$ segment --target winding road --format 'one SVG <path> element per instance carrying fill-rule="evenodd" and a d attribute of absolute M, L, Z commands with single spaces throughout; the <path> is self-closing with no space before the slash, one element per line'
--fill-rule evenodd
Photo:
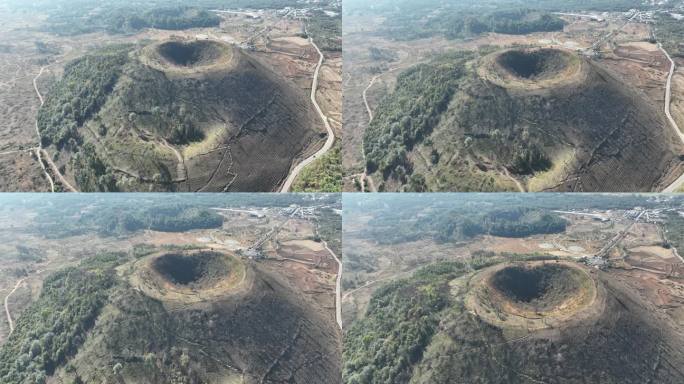
<path fill-rule="evenodd" d="M 36 132 L 38 136 L 38 146 L 34 148 L 37 158 L 42 169 L 51 186 L 51 192 L 55 193 L 55 187 L 54 182 L 52 178 L 46 168 L 44 163 L 42 159 L 42 140 L 39 129 L 38 124 L 37 115 L 36 117 L 35 124 Z M 47 67 L 48 66 L 42 66 L 37 76 L 33 80 L 33 85 L 40 102 L 40 106 L 42 107 L 44 103 L 44 100 L 38 89 L 37 81 Z"/>
<path fill-rule="evenodd" d="M 679 128 L 676 122 L 672 116 L 670 107 L 671 101 L 671 89 L 672 79 L 676 68 L 676 64 L 665 49 L 663 48 L 661 43 L 659 41 L 658 47 L 665 55 L 671 63 L 670 71 L 667 79 L 665 95 L 665 114 L 671 126 L 675 131 L 680 140 L 684 143 L 684 134 Z M 662 191 L 666 193 L 672 193 L 677 191 L 684 183 L 684 174 Z"/>
<path fill-rule="evenodd" d="M 10 329 L 10 334 L 12 333 L 14 329 L 14 325 L 9 308 L 9 306 L 8 301 L 10 297 L 19 287 L 23 282 L 26 279 L 24 278 L 18 281 L 12 291 L 5 297 L 4 302 L 4 306 L 8 322 Z"/>
<path fill-rule="evenodd" d="M 342 318 L 342 309 L 341 304 L 342 299 L 341 294 L 341 282 L 343 270 L 343 265 L 341 261 L 332 250 L 328 246 L 326 241 L 322 241 L 326 249 L 332 256 L 338 264 L 338 270 L 336 280 L 336 320 L 340 328 L 343 329 Z"/>
<path fill-rule="evenodd" d="M 55 193 L 54 181 L 47 170 L 43 162 L 43 158 L 48 164 L 53 172 L 59 179 L 63 186 L 72 192 L 78 192 L 78 190 L 71 185 L 63 176 L 59 170 L 42 146 L 42 138 L 38 126 L 38 121 L 36 117 L 35 127 L 38 138 L 38 145 L 35 149 L 38 160 L 51 186 L 51 191 Z M 40 106 L 44 106 L 44 99 L 39 90 L 37 85 L 37 81 L 44 71 L 49 66 L 42 66 L 38 74 L 33 80 L 33 85 L 36 93 L 40 101 Z"/>
<path fill-rule="evenodd" d="M 319 60 L 314 74 L 311 93 L 311 101 L 324 124 L 326 128 L 328 136 L 324 145 L 321 149 L 311 156 L 305 159 L 293 169 L 281 188 L 281 192 L 285 193 L 289 192 L 294 181 L 304 168 L 327 153 L 333 146 L 335 141 L 335 136 L 327 117 L 323 112 L 316 100 L 316 95 L 318 84 L 320 70 L 324 61 L 324 56 L 322 52 L 313 40 L 314 39 L 309 35 L 309 43 L 315 48 L 319 55 Z M 305 25 L 305 32 L 308 36 L 308 32 Z"/>
<path fill-rule="evenodd" d="M 367 184 L 371 192 L 377 192 L 371 178 L 367 172 L 367 163 L 366 159 L 365 148 L 362 141 L 362 156 L 364 163 L 364 171 L 360 178 L 361 192 L 366 192 Z M 373 119 L 373 113 L 368 102 L 367 97 L 367 93 L 381 75 L 375 75 L 371 80 L 367 86 L 362 93 L 363 100 L 369 117 L 369 121 L 369 126 Z"/>
<path fill-rule="evenodd" d="M 367 92 L 371 89 L 374 84 L 376 80 L 385 74 L 390 73 L 397 70 L 402 67 L 395 67 L 391 68 L 386 72 L 373 76 L 367 87 L 366 87 L 362 93 L 364 104 L 366 108 L 369 118 L 368 124 L 370 125 L 374 117 L 373 112 L 369 104 L 367 97 Z M 362 192 L 366 192 L 366 184 L 369 187 L 371 192 L 377 192 L 376 188 L 371 177 L 367 173 L 366 160 L 365 149 L 362 142 L 362 155 L 364 162 L 364 172 L 361 178 L 361 182 Z M 365 183 L 367 179 L 368 183 Z"/>

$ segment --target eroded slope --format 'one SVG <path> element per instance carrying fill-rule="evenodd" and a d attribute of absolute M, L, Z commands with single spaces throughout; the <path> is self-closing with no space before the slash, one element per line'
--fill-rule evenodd
<path fill-rule="evenodd" d="M 321 128 L 307 96 L 288 81 L 237 48 L 216 41 L 169 40 L 142 47 L 111 47 L 80 59 L 69 65 L 62 80 L 48 95 L 39 119 L 44 145 L 51 145 L 57 163 L 82 191 L 115 190 L 130 191 L 153 190 L 190 191 L 273 191 L 281 183 L 296 160 L 319 145 Z"/>
<path fill-rule="evenodd" d="M 205 250 L 183 251 L 171 248 L 138 258 L 125 254 L 105 254 L 84 261 L 79 266 L 56 273 L 47 279 L 41 297 L 24 312 L 10 338 L 0 349 L 0 382 L 44 382 L 48 380 L 82 383 L 139 382 L 152 383 L 337 383 L 340 379 L 340 336 L 338 327 L 328 309 L 324 309 L 301 293 L 285 279 L 272 271 L 228 253 Z"/>
<path fill-rule="evenodd" d="M 381 186 L 387 190 L 472 190 L 649 191 L 661 190 L 684 170 L 682 156 L 684 149 L 667 125 L 659 108 L 648 102 L 641 92 L 620 80 L 597 62 L 580 57 L 571 52 L 553 49 L 512 49 L 476 56 L 464 53 L 448 55 L 409 70 L 400 76 L 396 90 L 382 102 L 366 134 L 364 146 L 369 170 L 385 183 Z M 404 105 L 409 100 L 416 100 L 412 104 Z"/>
<path fill-rule="evenodd" d="M 463 264 L 437 263 L 418 271 L 412 277 L 385 285 L 374 294 L 365 317 L 355 323 L 345 334 L 344 383 L 531 383 L 646 383 L 674 384 L 684 380 L 684 374 L 679 368 L 684 360 L 682 334 L 630 289 L 607 274 L 575 263 L 547 260 L 494 265 L 469 273 Z M 531 278 L 526 281 L 509 278 L 522 276 Z"/>

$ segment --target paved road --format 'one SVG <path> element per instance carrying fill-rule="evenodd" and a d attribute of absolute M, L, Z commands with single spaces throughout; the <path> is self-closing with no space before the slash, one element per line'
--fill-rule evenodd
<path fill-rule="evenodd" d="M 281 192 L 285 193 L 289 192 L 294 181 L 304 168 L 327 153 L 332 148 L 335 141 L 335 136 L 327 117 L 323 112 L 316 100 L 316 95 L 320 70 L 324 61 L 324 55 L 314 41 L 312 37 L 309 37 L 309 42 L 317 51 L 319 55 L 319 60 L 314 75 L 311 94 L 311 101 L 320 117 L 324 123 L 327 131 L 328 137 L 323 147 L 313 155 L 307 158 L 297 165 L 292 171 L 281 188 Z M 308 33 L 305 28 L 305 32 Z"/>
<path fill-rule="evenodd" d="M 8 301 L 10 297 L 19 287 L 23 282 L 26 279 L 20 279 L 16 284 L 13 290 L 5 297 L 4 302 L 4 306 L 8 322 L 10 329 L 10 335 L 12 331 L 13 333 L 14 328 L 14 324 L 11 316 L 9 308 Z"/>
<path fill-rule="evenodd" d="M 665 49 L 663 48 L 661 43 L 658 43 L 658 47 L 667 57 L 671 64 L 670 71 L 667 79 L 665 95 L 665 108 L 664 110 L 667 118 L 671 126 L 675 131 L 680 140 L 684 143 L 684 134 L 679 128 L 676 122 L 672 116 L 670 107 L 671 101 L 671 89 L 672 79 L 676 68 L 676 64 Z M 684 174 L 669 186 L 663 190 L 663 192 L 672 193 L 678 190 L 684 183 Z"/>
<path fill-rule="evenodd" d="M 627 235 L 634 225 L 639 222 L 639 221 L 642 216 L 647 211 L 641 211 L 639 214 L 624 230 L 620 232 L 614 237 L 600 250 L 593 256 L 597 257 L 601 257 L 607 256 L 611 249 L 618 245 Z"/>

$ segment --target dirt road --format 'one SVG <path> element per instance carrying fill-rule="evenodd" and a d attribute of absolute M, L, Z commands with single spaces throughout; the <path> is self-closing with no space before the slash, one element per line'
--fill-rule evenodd
<path fill-rule="evenodd" d="M 520 192 L 525 193 L 523 192 L 527 192 L 523 185 L 519 182 L 519 180 L 513 177 L 510 173 L 506 167 L 503 167 L 503 174 L 512 181 L 514 182 Z"/>
<path fill-rule="evenodd" d="M 281 189 L 282 194 L 289 192 L 294 181 L 304 168 L 327 153 L 332 148 L 335 141 L 335 136 L 327 117 L 323 112 L 316 100 L 316 95 L 318 84 L 320 70 L 324 61 L 324 56 L 322 52 L 314 42 L 312 37 L 309 35 L 309 43 L 315 48 L 319 55 L 319 60 L 314 74 L 311 93 L 311 101 L 324 124 L 328 135 L 327 139 L 323 147 L 313 155 L 305 159 L 294 168 L 286 180 Z M 308 36 L 308 32 L 305 28 L 305 31 Z"/>
<path fill-rule="evenodd" d="M 55 193 L 54 182 L 43 163 L 43 159 L 47 162 L 53 172 L 59 179 L 63 186 L 72 192 L 78 192 L 78 190 L 71 185 L 63 176 L 55 164 L 42 147 L 42 138 L 38 126 L 38 122 L 36 118 L 35 126 L 38 137 L 38 145 L 35 149 L 37 157 L 42 168 L 51 185 L 51 191 Z M 33 80 L 33 85 L 36 93 L 40 101 L 40 106 L 44 106 L 44 99 L 39 90 L 37 85 L 37 81 L 44 71 L 49 66 L 42 66 L 39 73 Z"/>
<path fill-rule="evenodd" d="M 363 100 L 369 117 L 369 125 L 372 121 L 374 116 L 369 104 L 367 97 L 367 92 L 371 89 L 374 84 L 376 80 L 385 74 L 395 71 L 401 67 L 396 67 L 390 69 L 386 72 L 374 76 L 369 83 L 362 93 Z M 362 154 L 364 162 L 364 172 L 361 179 L 362 192 L 366 192 L 366 186 L 367 184 L 371 192 L 377 192 L 377 189 L 376 189 L 372 179 L 367 173 L 367 169 L 365 167 L 366 161 L 365 150 L 362 144 Z"/>
<path fill-rule="evenodd" d="M 10 297 L 19 287 L 23 282 L 26 279 L 24 278 L 18 281 L 12 291 L 5 297 L 4 302 L 4 306 L 8 322 L 10 329 L 10 335 L 14 329 L 14 325 L 9 308 L 8 301 Z"/>
<path fill-rule="evenodd" d="M 323 243 L 327 251 L 328 251 L 338 264 L 338 270 L 336 280 L 336 320 L 340 328 L 343 329 L 342 320 L 342 310 L 341 303 L 342 299 L 341 294 L 341 282 L 343 270 L 343 264 L 333 251 L 328 247 L 327 242 L 323 241 Z"/>
<path fill-rule="evenodd" d="M 371 178 L 367 173 L 366 162 L 365 149 L 362 143 L 362 155 L 364 162 L 364 172 L 361 178 L 361 186 L 362 192 L 366 192 L 366 184 L 369 187 L 371 192 L 377 192 L 377 191 Z M 367 97 L 367 93 L 374 84 L 377 79 L 381 76 L 381 74 L 373 77 L 366 88 L 364 90 L 362 94 L 363 99 L 367 112 L 369 116 L 369 125 L 373 119 L 373 113 L 368 102 Z M 368 182 L 365 181 L 368 180 Z"/>
<path fill-rule="evenodd" d="M 38 146 L 34 148 L 36 156 L 43 171 L 50 184 L 51 188 L 51 192 L 55 192 L 54 182 L 52 178 L 46 168 L 42 159 L 42 140 L 39 129 L 37 117 L 36 116 L 35 127 L 38 138 Z M 37 81 L 47 67 L 48 66 L 42 66 L 37 76 L 33 80 L 33 85 L 40 102 L 40 106 L 42 107 L 44 103 L 44 99 L 38 89 Z"/>
<path fill-rule="evenodd" d="M 178 161 L 177 166 L 177 176 L 175 182 L 183 182 L 187 180 L 187 170 L 184 159 L 182 155 L 175 147 L 170 145 L 166 139 L 161 138 L 159 142 L 161 145 L 171 150 L 175 155 Z"/>

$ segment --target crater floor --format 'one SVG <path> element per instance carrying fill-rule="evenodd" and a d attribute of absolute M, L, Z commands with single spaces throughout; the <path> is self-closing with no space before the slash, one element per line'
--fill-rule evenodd
<path fill-rule="evenodd" d="M 538 330 L 561 326 L 594 318 L 603 311 L 605 295 L 603 288 L 591 271 L 582 266 L 569 262 L 549 261 L 510 263 L 499 264 L 483 270 L 473 277 L 465 301 L 468 308 L 485 321 L 500 328 L 523 328 L 529 330 Z"/>

